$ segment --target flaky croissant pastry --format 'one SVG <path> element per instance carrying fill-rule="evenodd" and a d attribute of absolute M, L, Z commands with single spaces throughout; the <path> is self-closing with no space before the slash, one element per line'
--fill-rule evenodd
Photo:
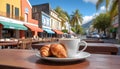
<path fill-rule="evenodd" d="M 42 57 L 46 57 L 51 55 L 50 47 L 50 43 L 49 45 L 45 45 L 40 49 L 40 53 Z"/>
<path fill-rule="evenodd" d="M 51 44 L 51 51 L 53 55 L 59 58 L 66 58 L 67 57 L 67 53 L 65 47 L 63 45 L 59 44 Z"/>

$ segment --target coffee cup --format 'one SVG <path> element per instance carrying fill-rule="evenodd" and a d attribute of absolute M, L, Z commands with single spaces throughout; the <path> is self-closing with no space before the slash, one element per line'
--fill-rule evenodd
<path fill-rule="evenodd" d="M 68 57 L 75 57 L 79 56 L 81 52 L 85 50 L 87 47 L 87 43 L 84 41 L 79 40 L 81 39 L 73 38 L 62 38 L 64 39 L 59 39 L 59 43 L 63 45 L 64 45 L 65 49 L 66 47 Z M 81 45 L 82 44 L 83 45 L 84 43 L 84 48 L 81 50 L 79 50 L 79 48 Z"/>

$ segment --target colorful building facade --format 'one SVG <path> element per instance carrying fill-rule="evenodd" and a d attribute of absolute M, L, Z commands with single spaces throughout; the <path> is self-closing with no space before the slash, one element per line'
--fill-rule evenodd
<path fill-rule="evenodd" d="M 118 30 L 117 32 L 118 28 L 118 24 L 119 26 L 118 21 L 118 15 L 114 16 L 112 20 L 112 24 L 113 28 L 111 30 L 111 36 L 109 37 L 114 38 L 118 39 Z"/>
<path fill-rule="evenodd" d="M 1 1 L 0 4 L 0 14 L 4 16 L 10 17 L 11 18 L 20 19 L 21 13 L 21 7 L 20 3 L 21 5 L 20 0 L 0 0 Z"/>
<path fill-rule="evenodd" d="M 40 27 L 49 34 L 64 34 L 60 31 L 61 29 L 61 19 L 59 18 L 57 13 L 53 10 L 51 8 L 49 4 L 50 3 L 44 3 L 46 4 L 34 5 L 32 11 L 33 15 L 33 19 L 37 19 L 39 21 L 38 25 L 39 23 L 39 27 Z"/>
<path fill-rule="evenodd" d="M 32 7 L 30 3 L 29 4 L 29 0 L 1 0 L 0 7 L 0 38 L 25 38 L 29 37 L 30 34 L 32 36 L 30 37 L 38 36 L 38 32 L 43 32 L 43 30 L 38 27 L 38 22 L 39 21 L 32 19 Z M 31 33 L 28 32 L 30 31 Z"/>
<path fill-rule="evenodd" d="M 21 5 L 19 4 L 21 4 L 20 0 L 1 0 L 0 9 L 0 31 L 1 35 L 0 33 L 0 38 L 19 38 L 20 36 L 20 30 L 27 30 L 27 28 L 23 25 L 24 23 L 21 18 Z"/>
<path fill-rule="evenodd" d="M 33 15 L 33 19 L 39 20 L 38 21 L 39 28 L 40 27 L 45 31 L 42 33 L 42 37 L 48 37 L 50 36 L 48 35 L 53 36 L 51 35 L 55 33 L 53 32 L 50 24 L 50 14 L 49 16 L 50 12 L 49 9 L 50 11 L 50 7 L 48 3 L 44 3 L 46 4 L 36 5 L 34 5 L 32 11 Z"/>
<path fill-rule="evenodd" d="M 50 12 L 51 19 L 50 20 L 51 28 L 54 29 L 61 30 L 62 29 L 61 22 L 62 24 L 62 20 L 58 17 L 57 11 L 56 13 L 55 11 L 51 9 Z"/>
<path fill-rule="evenodd" d="M 34 37 L 32 36 L 37 37 L 38 36 L 38 32 L 43 32 L 42 29 L 38 28 L 38 20 L 36 20 L 32 19 L 32 7 L 28 0 L 21 0 L 21 14 L 24 19 L 25 23 L 25 27 L 26 25 L 29 29 L 30 30 L 26 31 L 25 36 L 28 37 Z M 22 35 L 23 35 L 23 34 L 22 33 Z"/>

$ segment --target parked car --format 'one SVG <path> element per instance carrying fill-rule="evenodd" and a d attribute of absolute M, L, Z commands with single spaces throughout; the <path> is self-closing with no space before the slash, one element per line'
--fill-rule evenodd
<path fill-rule="evenodd" d="M 101 33 L 100 38 L 104 39 L 108 37 L 104 34 L 102 34 Z"/>
<path fill-rule="evenodd" d="M 90 36 L 93 38 L 100 38 L 100 35 L 96 33 L 95 33 Z"/>
<path fill-rule="evenodd" d="M 88 38 L 100 38 L 100 35 L 96 33 L 93 33 L 85 36 Z"/>
<path fill-rule="evenodd" d="M 91 35 L 86 35 L 86 38 L 91 38 Z"/>

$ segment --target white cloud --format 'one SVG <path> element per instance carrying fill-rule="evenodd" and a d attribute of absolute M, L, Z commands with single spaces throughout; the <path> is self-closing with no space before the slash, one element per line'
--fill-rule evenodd
<path fill-rule="evenodd" d="M 83 20 L 82 24 L 88 23 L 90 21 L 101 13 L 105 12 L 106 10 L 105 6 L 101 6 L 100 8 L 100 12 L 99 10 L 98 12 L 93 14 L 90 16 L 85 16 L 84 15 Z"/>
<path fill-rule="evenodd" d="M 106 7 L 105 6 L 101 6 L 99 11 L 98 12 L 93 14 L 90 16 L 85 16 L 84 15 L 82 24 L 88 23 L 90 21 L 101 13 L 105 12 L 106 11 Z M 90 2 L 94 4 L 97 4 L 95 3 L 99 0 L 82 0 L 87 3 Z"/>
<path fill-rule="evenodd" d="M 84 24 L 92 20 L 93 18 L 93 16 L 84 16 L 83 19 L 83 23 L 81 24 Z"/>
<path fill-rule="evenodd" d="M 100 9 L 101 12 L 106 10 L 105 6 L 101 6 Z"/>
<path fill-rule="evenodd" d="M 82 0 L 87 3 L 89 2 L 95 4 L 96 4 L 98 0 Z"/>
<path fill-rule="evenodd" d="M 83 19 L 82 25 L 83 24 L 87 23 L 93 19 L 100 14 L 98 13 L 94 13 L 93 15 L 89 16 L 84 16 Z"/>

